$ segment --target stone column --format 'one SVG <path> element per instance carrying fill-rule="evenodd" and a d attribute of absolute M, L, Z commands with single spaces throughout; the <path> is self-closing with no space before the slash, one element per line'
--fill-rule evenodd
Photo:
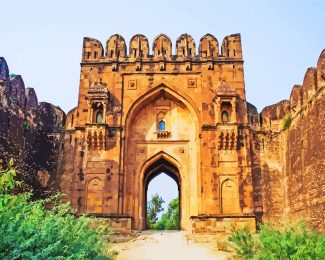
<path fill-rule="evenodd" d="M 216 124 L 220 123 L 222 122 L 221 115 L 221 102 L 219 97 L 215 98 L 214 100 L 215 106 L 214 104 L 215 116 Z"/>
<path fill-rule="evenodd" d="M 237 121 L 236 105 L 236 97 L 233 97 L 231 102 L 232 108 L 231 117 L 231 121 L 232 123 L 236 123 Z"/>
<path fill-rule="evenodd" d="M 93 112 L 92 109 L 92 105 L 90 101 L 87 101 L 88 107 L 88 123 L 92 123 L 92 116 Z"/>
<path fill-rule="evenodd" d="M 103 106 L 103 121 L 101 122 L 106 123 L 106 103 L 104 102 L 102 102 Z"/>

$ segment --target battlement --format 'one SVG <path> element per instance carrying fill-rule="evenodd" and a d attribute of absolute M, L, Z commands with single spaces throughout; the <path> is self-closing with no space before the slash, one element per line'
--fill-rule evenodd
<path fill-rule="evenodd" d="M 283 120 L 286 115 L 290 115 L 293 119 L 299 115 L 303 115 L 312 103 L 316 104 L 318 99 L 317 97 L 323 95 L 325 87 L 325 50 L 323 50 L 319 57 L 317 64 L 317 67 L 311 67 L 306 70 L 303 81 L 303 85 L 294 85 L 291 91 L 289 100 L 285 100 L 264 108 L 261 114 L 261 125 L 263 129 L 271 129 L 275 131 L 280 131 L 282 127 Z"/>
<path fill-rule="evenodd" d="M 220 61 L 229 59 L 242 61 L 242 51 L 240 34 L 234 34 L 225 37 L 222 42 L 221 50 L 219 50 L 219 44 L 217 39 L 211 34 L 206 34 L 200 39 L 198 49 L 192 36 L 188 34 L 183 34 L 176 39 L 176 48 L 175 53 L 173 53 L 172 46 L 172 42 L 168 36 L 164 34 L 157 35 L 154 40 L 152 46 L 152 53 L 150 53 L 149 41 L 146 36 L 139 34 L 134 35 L 129 42 L 129 48 L 127 51 L 126 41 L 121 35 L 115 34 L 110 37 L 106 43 L 106 48 L 105 52 L 101 42 L 96 39 L 85 37 L 83 44 L 82 63 L 105 62 L 130 62 L 145 61 L 149 62 L 153 61 L 169 61 L 174 62 L 181 61 L 193 61 L 195 62 L 216 60 Z"/>

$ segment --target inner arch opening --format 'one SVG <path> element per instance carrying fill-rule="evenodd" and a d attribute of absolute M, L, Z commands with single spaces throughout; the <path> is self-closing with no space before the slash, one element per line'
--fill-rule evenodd
<path fill-rule="evenodd" d="M 162 158 L 153 163 L 150 167 L 146 170 L 144 180 L 145 194 L 145 198 L 144 202 L 146 225 L 146 229 L 169 229 L 180 230 L 181 214 L 181 210 L 180 175 L 178 169 L 168 161 Z M 164 214 L 158 214 L 159 219 L 157 223 L 154 228 L 150 225 L 150 219 L 148 215 L 148 211 L 147 207 L 152 195 L 156 194 L 154 193 L 158 193 L 167 203 L 164 206 Z M 177 211 L 178 215 L 175 220 L 176 225 L 170 225 L 172 221 L 166 221 L 167 216 L 174 216 Z M 168 212 L 169 202 L 173 202 L 170 205 L 173 213 Z M 152 189 L 151 185 L 158 186 L 158 189 Z M 173 197 L 172 199 L 178 199 L 178 204 L 176 200 L 168 201 Z M 159 194 L 159 190 L 163 190 L 162 194 Z M 170 196 L 163 196 L 167 193 Z M 148 189 L 150 184 L 150 192 Z M 175 197 L 171 195 L 171 194 L 175 194 Z"/>

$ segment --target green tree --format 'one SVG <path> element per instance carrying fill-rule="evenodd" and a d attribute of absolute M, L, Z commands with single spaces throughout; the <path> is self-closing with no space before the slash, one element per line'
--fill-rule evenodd
<path fill-rule="evenodd" d="M 163 214 L 159 220 L 154 224 L 154 229 L 159 230 L 175 230 L 179 229 L 179 198 L 175 198 L 169 203 L 167 212 Z"/>
<path fill-rule="evenodd" d="M 148 226 L 150 229 L 154 229 L 154 226 L 158 219 L 158 214 L 162 211 L 164 210 L 162 206 L 163 203 L 165 202 L 161 196 L 160 197 L 157 193 L 153 195 L 147 205 L 147 220 Z"/>

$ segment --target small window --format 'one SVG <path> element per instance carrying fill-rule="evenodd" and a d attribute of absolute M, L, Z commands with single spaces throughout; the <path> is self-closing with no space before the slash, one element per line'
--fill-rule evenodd
<path fill-rule="evenodd" d="M 103 114 L 101 110 L 97 112 L 96 115 L 96 123 L 102 123 L 103 121 Z"/>
<path fill-rule="evenodd" d="M 229 117 L 228 112 L 224 110 L 222 113 L 222 122 L 224 123 L 228 123 L 229 121 Z"/>
<path fill-rule="evenodd" d="M 158 131 L 165 131 L 166 127 L 165 125 L 165 121 L 163 120 L 161 120 L 158 125 Z"/>
<path fill-rule="evenodd" d="M 94 55 L 94 59 L 98 58 L 97 57 L 97 52 L 95 50 Z"/>

